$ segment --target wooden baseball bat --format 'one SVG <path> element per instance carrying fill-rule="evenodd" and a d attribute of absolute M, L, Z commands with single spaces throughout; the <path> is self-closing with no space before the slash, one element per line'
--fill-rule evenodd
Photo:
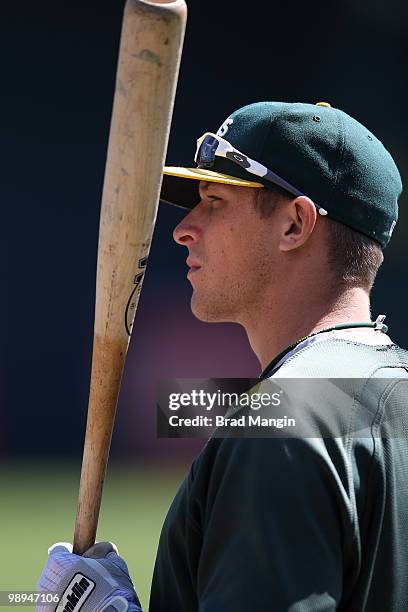
<path fill-rule="evenodd" d="M 182 48 L 187 12 L 185 0 L 127 0 L 124 13 L 117 74 L 101 209 L 96 288 L 96 299 L 92 367 L 87 423 L 73 548 L 75 553 L 81 554 L 95 543 L 98 518 L 121 379 L 150 246 L 156 215 Z"/>

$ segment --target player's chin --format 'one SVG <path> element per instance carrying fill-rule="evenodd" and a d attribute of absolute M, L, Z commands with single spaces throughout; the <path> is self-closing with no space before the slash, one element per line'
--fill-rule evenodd
<path fill-rule="evenodd" d="M 191 310 L 194 316 L 200 321 L 209 323 L 224 322 L 231 322 L 232 319 L 227 314 L 224 309 L 220 308 L 220 304 L 215 304 L 209 300 L 203 299 L 196 290 L 194 291 L 191 300 Z"/>

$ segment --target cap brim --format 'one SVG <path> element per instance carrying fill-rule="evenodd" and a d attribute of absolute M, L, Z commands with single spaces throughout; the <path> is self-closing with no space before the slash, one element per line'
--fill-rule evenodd
<path fill-rule="evenodd" d="M 198 188 L 197 181 L 205 181 L 237 186 L 260 188 L 264 187 L 261 183 L 249 181 L 224 174 L 201 168 L 165 167 L 163 171 L 163 180 L 160 199 L 173 205 L 188 209 L 192 208 L 199 202 Z"/>

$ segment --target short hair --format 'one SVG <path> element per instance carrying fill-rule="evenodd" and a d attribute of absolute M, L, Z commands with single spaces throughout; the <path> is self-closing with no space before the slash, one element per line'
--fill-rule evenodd
<path fill-rule="evenodd" d="M 328 240 L 327 261 L 333 277 L 334 285 L 339 289 L 361 287 L 370 292 L 374 283 L 379 268 L 383 261 L 383 254 L 381 246 L 377 241 L 342 223 L 326 217 L 328 232 Z M 294 195 L 277 186 L 270 188 L 257 189 L 255 200 L 255 208 L 259 210 L 262 218 L 268 218 L 283 199 L 293 199 Z"/>
<path fill-rule="evenodd" d="M 284 189 L 276 185 L 272 185 L 271 187 L 265 188 L 256 188 L 255 193 L 255 208 L 259 210 L 262 218 L 269 218 L 273 212 L 277 207 L 282 198 L 287 199 L 293 199 L 294 196 L 292 195 Z"/>
<path fill-rule="evenodd" d="M 378 242 L 340 222 L 328 218 L 328 262 L 335 281 L 345 288 L 361 287 L 370 292 L 373 286 L 376 276 L 384 258 L 381 246 Z"/>

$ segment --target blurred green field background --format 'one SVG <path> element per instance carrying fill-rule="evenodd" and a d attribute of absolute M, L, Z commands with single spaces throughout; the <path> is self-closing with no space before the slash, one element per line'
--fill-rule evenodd
<path fill-rule="evenodd" d="M 0 470 L 1 501 L 0 506 L 0 517 L 2 548 L 2 567 L 0 573 L 0 590 L 34 590 L 47 556 L 47 548 L 57 541 L 72 541 L 79 481 L 80 464 L 64 463 L 43 463 L 28 461 L 11 464 L 3 464 Z M 169 505 L 188 468 L 188 464 L 167 469 L 160 466 L 110 464 L 105 486 L 97 538 L 101 540 L 109 539 L 116 543 L 121 554 L 126 560 L 144 610 L 148 608 L 149 592 L 160 530 Z M 5 606 L 0 610 L 31 610 L 32 606 L 16 607 Z"/>

